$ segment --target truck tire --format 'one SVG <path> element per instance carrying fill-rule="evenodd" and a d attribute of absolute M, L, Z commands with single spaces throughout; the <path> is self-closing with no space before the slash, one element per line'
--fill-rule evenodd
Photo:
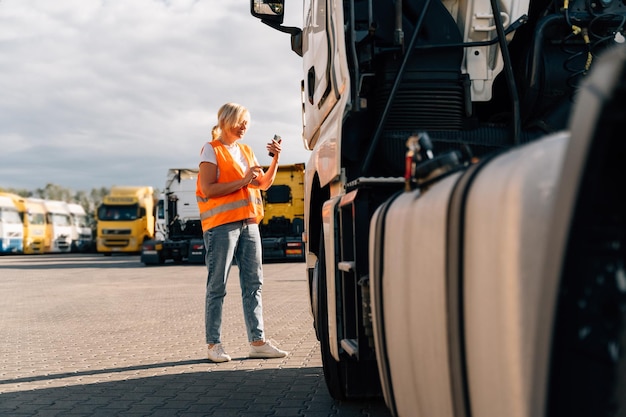
<path fill-rule="evenodd" d="M 345 384 L 341 377 L 342 373 L 342 364 L 334 359 L 330 352 L 330 348 L 328 324 L 328 310 L 326 294 L 327 287 L 326 281 L 325 248 L 323 234 L 320 238 L 319 252 L 314 271 L 313 286 L 317 285 L 317 310 L 316 325 L 320 346 L 324 377 L 329 393 L 334 400 L 346 400 Z"/>
<path fill-rule="evenodd" d="M 566 416 L 626 416 L 626 205 L 621 194 L 626 183 L 623 168 L 623 159 L 626 154 L 626 145 L 624 141 L 626 102 L 626 48 L 621 48 L 621 57 L 616 52 L 612 59 L 620 58 L 622 62 L 612 64 L 621 66 L 620 75 L 615 85 L 608 88 L 610 95 L 598 93 L 608 77 L 604 71 L 588 90 L 593 90 L 593 100 L 600 101 L 583 173 L 579 185 L 560 284 L 552 350 L 548 412 L 549 417 Z M 588 94 L 582 102 L 587 108 L 592 100 Z"/>

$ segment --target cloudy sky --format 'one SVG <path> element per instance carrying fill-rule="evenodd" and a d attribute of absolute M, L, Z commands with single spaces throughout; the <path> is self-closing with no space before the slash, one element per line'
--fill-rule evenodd
<path fill-rule="evenodd" d="M 117 185 L 151 185 L 162 190 L 168 168 L 197 167 L 200 147 L 209 137 L 219 106 L 227 102 L 239 102 L 250 109 L 252 122 L 244 141 L 252 146 L 262 164 L 270 163 L 264 145 L 276 132 L 283 137 L 282 163 L 307 162 L 309 154 L 302 145 L 300 103 L 301 58 L 291 51 L 289 35 L 274 30 L 249 15 L 249 0 L 0 0 L 0 187 L 34 190 L 51 183 L 78 191 Z M 287 4 L 285 25 L 301 27 L 301 1 Z"/>

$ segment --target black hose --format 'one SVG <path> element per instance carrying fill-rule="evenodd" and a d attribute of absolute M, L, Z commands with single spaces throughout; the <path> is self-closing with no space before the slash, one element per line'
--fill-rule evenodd
<path fill-rule="evenodd" d="M 511 98 L 512 112 L 512 129 L 513 143 L 517 146 L 520 142 L 521 123 L 520 118 L 520 106 L 518 94 L 513 72 L 512 63 L 509 52 L 504 29 L 502 22 L 500 9 L 498 4 L 498 0 L 490 0 L 493 13 L 496 30 L 498 37 L 504 64 L 505 76 Z"/>
<path fill-rule="evenodd" d="M 409 58 L 413 50 L 425 16 L 432 0 L 426 0 L 416 25 L 409 45 L 403 58 L 403 60 L 397 74 L 392 88 L 374 135 L 362 166 L 361 174 L 365 175 L 368 170 L 375 152 L 379 140 L 381 135 L 392 104 L 400 84 Z"/>

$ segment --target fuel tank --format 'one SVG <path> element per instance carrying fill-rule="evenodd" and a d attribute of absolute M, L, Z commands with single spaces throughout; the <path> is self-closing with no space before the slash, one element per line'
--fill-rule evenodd
<path fill-rule="evenodd" d="M 561 132 L 478 163 L 465 171 L 451 175 L 428 188 L 405 193 L 379 209 L 373 218 L 370 246 L 374 275 L 372 292 L 380 295 L 374 298 L 375 333 L 385 335 L 377 339 L 384 347 L 377 347 L 379 365 L 385 366 L 385 396 L 392 398 L 398 415 L 431 416 L 460 416 L 471 400 L 472 414 L 484 416 L 532 416 L 531 392 L 539 379 L 544 381 L 545 375 L 534 375 L 527 362 L 537 356 L 537 325 L 551 313 L 553 305 L 542 305 L 542 274 L 557 181 L 569 137 L 567 132 Z"/>

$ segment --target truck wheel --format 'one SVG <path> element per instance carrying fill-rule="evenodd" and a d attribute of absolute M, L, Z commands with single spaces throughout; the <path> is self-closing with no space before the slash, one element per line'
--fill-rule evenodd
<path fill-rule="evenodd" d="M 549 416 L 596 416 L 600 417 L 621 416 L 620 412 L 626 411 L 626 331 L 626 271 L 623 249 L 626 245 L 623 213 L 605 213 L 597 213 L 596 219 L 579 217 L 574 223 L 559 295 L 559 300 L 553 341 L 549 411 Z M 620 219 L 614 224 L 606 219 Z"/>
<path fill-rule="evenodd" d="M 626 100 L 626 51 L 622 48 L 621 76 L 610 97 L 602 97 L 603 103 L 597 119 L 581 182 L 570 230 L 566 258 L 561 278 L 552 352 L 548 416 L 625 416 L 626 409 L 626 205 L 620 191 L 624 189 L 623 157 L 626 153 L 626 144 L 624 140 Z M 601 90 L 596 87 L 592 92 L 599 97 Z M 598 79 L 607 78 L 604 71 Z"/>
<path fill-rule="evenodd" d="M 346 400 L 346 395 L 344 389 L 345 385 L 342 380 L 341 375 L 342 364 L 334 359 L 330 352 L 330 348 L 328 324 L 328 311 L 326 295 L 326 278 L 325 253 L 324 240 L 322 235 L 320 241 L 320 247 L 314 271 L 313 286 L 317 285 L 317 306 L 316 327 L 320 344 L 321 355 L 323 366 L 324 378 L 331 397 L 337 400 Z"/>

